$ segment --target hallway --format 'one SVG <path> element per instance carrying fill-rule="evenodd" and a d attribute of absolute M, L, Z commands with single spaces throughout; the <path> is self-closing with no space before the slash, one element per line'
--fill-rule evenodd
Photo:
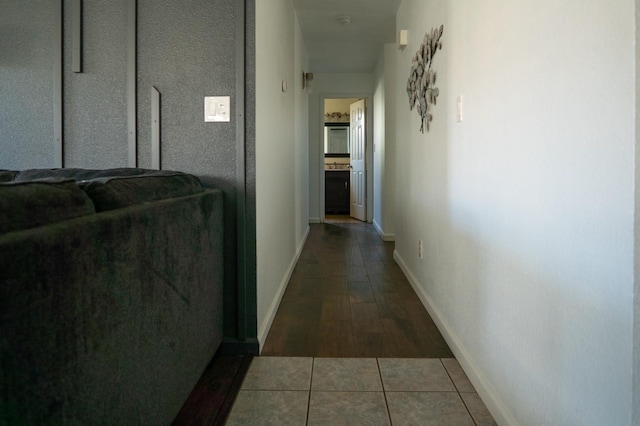
<path fill-rule="evenodd" d="M 285 424 L 328 425 L 339 424 L 402 424 L 459 425 L 495 425 L 494 421 L 433 322 L 393 258 L 394 243 L 382 241 L 372 225 L 347 219 L 332 220 L 328 218 L 327 223 L 311 225 L 307 240 L 276 315 L 260 357 L 253 358 L 226 425 Z"/>
<path fill-rule="evenodd" d="M 310 233 L 285 293 L 259 357 L 243 356 L 216 356 L 173 425 L 259 425 L 408 424 L 494 426 L 495 422 L 393 258 L 394 243 L 383 242 L 372 225 L 344 218 L 327 218 L 327 223 L 310 225 Z"/>
<path fill-rule="evenodd" d="M 282 300 L 262 350 L 262 356 L 368 357 L 396 357 L 451 358 L 453 354 L 402 272 L 393 259 L 394 242 L 383 242 L 371 224 L 342 221 L 310 225 L 310 233 Z"/>

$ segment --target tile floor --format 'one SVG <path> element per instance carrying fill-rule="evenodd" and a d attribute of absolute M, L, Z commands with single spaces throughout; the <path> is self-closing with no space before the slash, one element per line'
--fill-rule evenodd
<path fill-rule="evenodd" d="M 465 425 L 474 426 L 495 425 L 494 421 L 456 360 L 451 358 L 346 358 L 283 357 L 256 357 L 251 364 L 226 424 L 230 426 L 241 425 L 437 425 L 448 426 Z"/>

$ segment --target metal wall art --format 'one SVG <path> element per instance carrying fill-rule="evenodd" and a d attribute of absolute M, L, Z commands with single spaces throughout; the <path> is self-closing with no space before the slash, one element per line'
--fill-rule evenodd
<path fill-rule="evenodd" d="M 439 41 L 443 33 L 443 24 L 439 29 L 433 28 L 430 33 L 426 33 L 424 37 L 423 42 L 413 58 L 410 73 L 407 84 L 407 94 L 409 98 L 410 110 L 413 110 L 414 104 L 421 119 L 421 124 L 420 131 L 424 133 L 425 122 L 428 132 L 433 116 L 430 111 L 432 103 L 435 106 L 439 93 L 439 89 L 435 87 L 436 81 L 436 72 L 431 69 L 432 61 L 437 50 L 442 49 L 442 43 Z"/>

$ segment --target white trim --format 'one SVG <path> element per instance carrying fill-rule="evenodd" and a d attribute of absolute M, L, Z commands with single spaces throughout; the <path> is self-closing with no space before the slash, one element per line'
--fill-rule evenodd
<path fill-rule="evenodd" d="M 310 227 L 307 226 L 305 233 L 296 251 L 296 253 L 280 285 L 263 323 L 258 332 L 259 351 L 261 352 L 262 350 L 272 324 L 285 291 L 307 239 L 310 232 Z"/>
<path fill-rule="evenodd" d="M 384 241 L 395 241 L 395 234 L 391 233 L 385 234 L 384 232 L 375 219 L 372 222 L 376 230 L 383 240 Z"/>
<path fill-rule="evenodd" d="M 487 380 L 469 352 L 448 323 L 431 298 L 420 284 L 418 280 L 412 273 L 398 252 L 394 250 L 393 257 L 402 270 L 416 293 L 436 324 L 438 329 L 442 334 L 466 374 L 484 403 L 489 410 L 497 424 L 502 425 L 514 425 L 518 424 L 515 418 Z"/>
<path fill-rule="evenodd" d="M 321 218 L 315 217 L 310 217 L 309 219 L 309 223 L 312 224 L 317 224 L 322 223 L 320 219 Z"/>

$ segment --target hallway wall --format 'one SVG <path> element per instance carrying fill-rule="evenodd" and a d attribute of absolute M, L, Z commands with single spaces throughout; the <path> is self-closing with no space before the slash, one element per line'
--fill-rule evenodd
<path fill-rule="evenodd" d="M 394 89 L 395 73 L 395 52 L 397 48 L 395 44 L 386 44 L 382 50 L 375 69 L 374 118 L 373 145 L 373 170 L 374 174 L 373 181 L 373 224 L 378 232 L 385 241 L 393 241 L 395 237 L 395 202 L 396 146 L 395 133 L 396 129 L 395 106 L 396 94 Z"/>
<path fill-rule="evenodd" d="M 640 2 L 635 1 L 635 23 L 636 31 L 635 36 L 636 40 L 635 49 L 635 74 L 636 78 L 635 83 L 635 107 L 636 105 L 635 116 L 636 120 L 635 129 L 636 133 L 635 138 L 636 143 L 635 156 L 635 225 L 634 234 L 635 248 L 634 259 L 635 263 L 634 272 L 635 289 L 634 294 L 634 321 L 633 344 L 633 395 L 632 399 L 633 413 L 633 417 L 632 424 L 640 424 L 640 154 L 640 39 Z"/>
<path fill-rule="evenodd" d="M 397 168 L 396 257 L 435 318 L 463 366 L 500 424 L 532 424 L 629 425 L 632 414 L 634 251 L 635 48 L 634 4 L 633 0 L 595 1 L 522 0 L 518 2 L 458 0 L 444 3 L 431 0 L 404 0 L 397 15 L 397 29 L 409 29 L 409 45 L 395 56 Z M 433 64 L 440 92 L 430 132 L 420 133 L 418 113 L 409 111 L 405 88 L 412 59 L 425 33 L 444 23 L 443 49 L 436 53 Z M 464 95 L 464 122 L 456 123 L 456 97 Z M 424 260 L 417 257 L 419 239 L 424 241 Z"/>
<path fill-rule="evenodd" d="M 307 92 L 302 89 L 302 72 L 307 70 L 308 59 L 297 19 L 291 0 L 276 0 L 267 2 L 256 2 L 256 185 L 257 307 L 258 341 L 263 344 L 283 293 L 308 233 L 308 107 Z"/>

